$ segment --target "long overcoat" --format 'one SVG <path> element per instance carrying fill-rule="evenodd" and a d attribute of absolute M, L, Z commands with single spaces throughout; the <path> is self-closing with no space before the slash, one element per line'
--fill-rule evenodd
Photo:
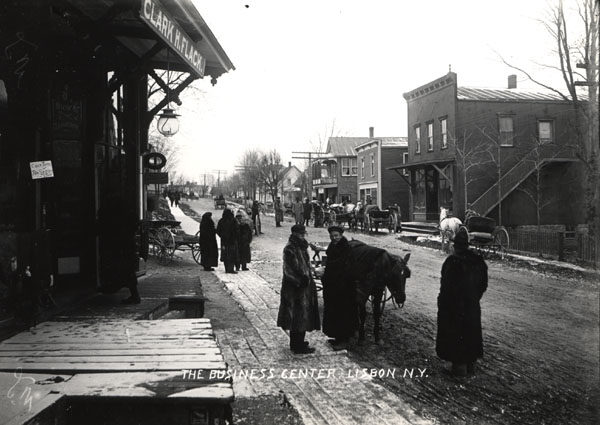
<path fill-rule="evenodd" d="M 351 248 L 347 239 L 343 237 L 337 244 L 330 244 L 326 251 L 327 259 L 325 270 L 322 278 L 324 307 L 323 318 L 323 332 L 331 338 L 344 339 L 351 337 L 358 328 L 358 305 L 356 299 L 356 282 L 353 270 L 355 261 Z"/>
<path fill-rule="evenodd" d="M 470 363 L 483 356 L 483 351 L 480 300 L 487 287 L 488 280 L 487 266 L 481 256 L 469 250 L 451 255 L 446 259 L 442 267 L 440 292 L 438 298 L 438 304 L 436 352 L 440 358 L 455 363 Z"/>
<path fill-rule="evenodd" d="M 218 221 L 216 232 L 219 236 L 221 240 L 221 261 L 224 263 L 233 265 L 238 263 L 238 251 L 239 225 L 231 210 L 225 208 L 222 218 Z"/>
<path fill-rule="evenodd" d="M 218 264 L 218 250 L 216 238 L 216 231 L 211 212 L 206 212 L 202 217 L 200 225 L 200 238 L 199 236 L 201 259 L 200 264 L 205 267 L 216 267 Z"/>
<path fill-rule="evenodd" d="M 308 245 L 307 241 L 297 236 L 292 234 L 283 251 L 283 274 L 277 325 L 285 330 L 298 331 L 311 331 L 320 329 L 320 321 L 316 285 L 311 275 L 309 255 L 307 251 Z"/>
<path fill-rule="evenodd" d="M 238 241 L 239 257 L 239 263 L 243 263 L 245 264 L 251 262 L 251 253 L 250 244 L 252 240 L 252 229 L 250 225 L 247 221 L 243 219 L 239 224 L 239 237 Z"/>
<path fill-rule="evenodd" d="M 303 224 L 304 220 L 304 208 L 303 204 L 299 201 L 298 201 L 293 204 L 292 208 L 294 215 L 296 224 Z"/>

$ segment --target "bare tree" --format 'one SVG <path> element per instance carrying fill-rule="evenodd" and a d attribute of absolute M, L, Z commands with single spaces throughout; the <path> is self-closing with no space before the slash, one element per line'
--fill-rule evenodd
<path fill-rule="evenodd" d="M 259 160 L 259 181 L 263 183 L 267 191 L 272 197 L 274 202 L 278 194 L 278 189 L 282 176 L 282 171 L 284 167 L 281 163 L 281 158 L 279 153 L 275 150 L 271 150 L 270 152 L 262 154 Z"/>
<path fill-rule="evenodd" d="M 244 152 L 240 161 L 237 167 L 240 171 L 241 178 L 244 186 L 244 195 L 253 199 L 256 197 L 256 192 L 260 185 L 260 171 L 259 167 L 260 159 L 263 154 L 259 150 L 249 149 Z"/>
<path fill-rule="evenodd" d="M 565 9 L 562 0 L 558 1 L 551 9 L 548 18 L 540 21 L 554 41 L 556 46 L 555 54 L 557 65 L 548 65 L 548 67 L 559 72 L 565 84 L 566 92 L 541 81 L 520 67 L 501 59 L 508 66 L 523 73 L 533 82 L 538 85 L 552 91 L 571 103 L 575 112 L 575 121 L 573 128 L 576 137 L 575 154 L 584 165 L 586 176 L 585 198 L 587 218 L 590 234 L 596 239 L 596 250 L 600 252 L 600 211 L 598 211 L 600 203 L 600 156 L 598 108 L 598 83 L 599 61 L 598 40 L 599 8 L 597 0 L 578 0 L 575 11 L 577 19 L 568 21 L 565 15 L 570 11 Z M 582 89 L 586 96 L 581 97 Z"/>
<path fill-rule="evenodd" d="M 463 130 L 461 136 L 450 135 L 450 141 L 454 143 L 456 154 L 456 162 L 461 172 L 464 204 L 463 206 L 465 213 L 469 207 L 468 198 L 469 200 L 469 185 L 482 178 L 482 174 L 474 171 L 480 168 L 491 161 L 488 155 L 489 144 L 485 140 L 473 138 L 473 133 Z"/>

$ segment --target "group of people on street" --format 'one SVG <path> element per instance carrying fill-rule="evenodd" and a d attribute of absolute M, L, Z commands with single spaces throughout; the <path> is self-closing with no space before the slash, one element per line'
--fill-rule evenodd
<path fill-rule="evenodd" d="M 251 262 L 251 251 L 250 246 L 252 239 L 252 228 L 249 222 L 244 219 L 242 211 L 238 211 L 235 217 L 233 212 L 230 208 L 225 208 L 216 228 L 212 216 L 212 212 L 207 212 L 202 215 L 200 226 L 200 250 L 201 256 L 200 263 L 206 271 L 213 271 L 218 264 L 218 260 L 219 252 L 217 246 L 216 235 L 220 237 L 221 245 L 220 252 L 221 256 L 221 260 L 224 264 L 226 273 L 236 273 L 240 270 L 248 270 L 247 264 Z"/>
<path fill-rule="evenodd" d="M 168 197 L 170 202 L 170 206 L 172 207 L 174 206 L 178 207 L 179 206 L 179 202 L 181 199 L 181 194 L 179 191 L 173 190 L 165 190 L 164 197 L 166 198 Z"/>
<path fill-rule="evenodd" d="M 483 350 L 480 301 L 487 288 L 488 280 L 487 265 L 480 255 L 469 249 L 468 234 L 465 229 L 461 229 L 454 238 L 454 252 L 444 261 L 441 272 L 441 284 L 438 299 L 436 350 L 438 357 L 452 363 L 451 373 L 456 376 L 464 376 L 474 373 L 476 359 L 483 357 Z M 309 243 L 306 239 L 307 232 L 305 225 L 297 222 L 291 229 L 291 234 L 283 251 L 283 273 L 277 326 L 289 331 L 291 352 L 298 354 L 307 354 L 315 351 L 305 339 L 306 333 L 321 329 L 316 286 L 313 276 L 308 250 Z M 347 348 L 349 340 L 353 337 L 359 326 L 356 282 L 353 277 L 353 266 L 355 262 L 349 242 L 343 235 L 344 229 L 338 226 L 329 226 L 330 243 L 326 251 L 327 261 L 321 280 L 323 287 L 323 333 L 330 337 L 328 341 L 335 350 Z"/>

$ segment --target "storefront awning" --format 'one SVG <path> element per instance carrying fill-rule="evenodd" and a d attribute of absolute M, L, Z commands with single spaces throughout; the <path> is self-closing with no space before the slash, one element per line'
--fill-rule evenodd
<path fill-rule="evenodd" d="M 112 37 L 141 59 L 145 59 L 148 66 L 154 69 L 169 69 L 173 71 L 188 72 L 198 78 L 208 75 L 214 79 L 235 68 L 206 23 L 190 0 L 132 0 L 113 2 L 101 0 L 66 0 L 72 6 L 89 20 L 90 32 Z"/>

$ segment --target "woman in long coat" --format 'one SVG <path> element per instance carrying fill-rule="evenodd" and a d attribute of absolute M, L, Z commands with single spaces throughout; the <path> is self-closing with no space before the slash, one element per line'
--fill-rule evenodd
<path fill-rule="evenodd" d="M 452 374 L 463 376 L 474 371 L 475 359 L 483 357 L 483 349 L 481 319 L 480 300 L 487 287 L 488 279 L 487 266 L 481 256 L 468 249 L 468 235 L 461 229 L 454 238 L 454 253 L 447 258 L 442 267 L 440 292 L 438 298 L 438 304 L 436 352 L 441 359 L 452 362 Z"/>
<path fill-rule="evenodd" d="M 234 269 L 235 264 L 238 262 L 238 250 L 239 226 L 231 210 L 227 208 L 225 208 L 221 219 L 219 220 L 216 231 L 221 240 L 221 260 L 224 264 L 226 273 L 237 273 Z"/>
<path fill-rule="evenodd" d="M 252 240 L 252 229 L 248 221 L 244 219 L 242 214 L 240 212 L 236 217 L 238 221 L 239 227 L 238 249 L 239 251 L 238 262 L 236 262 L 236 270 L 239 270 L 241 264 L 241 270 L 245 271 L 248 270 L 247 264 L 251 262 L 251 253 L 250 244 Z"/>
<path fill-rule="evenodd" d="M 293 352 L 298 354 L 314 352 L 314 348 L 308 347 L 308 343 L 304 339 L 306 332 L 320 329 L 320 319 L 319 315 L 316 285 L 312 277 L 310 266 L 310 259 L 307 251 L 308 243 L 305 238 L 305 225 L 294 225 L 287 244 L 283 251 L 283 274 L 277 325 L 285 330 L 290 330 L 290 348 Z"/>
<path fill-rule="evenodd" d="M 324 307 L 323 318 L 323 332 L 334 340 L 330 340 L 335 349 L 342 349 L 358 328 L 358 306 L 356 300 L 356 283 L 353 276 L 354 258 L 348 241 L 343 235 L 343 229 L 338 226 L 329 226 L 329 230 L 331 242 L 326 251 L 327 259 L 325 270 L 322 278 Z"/>
<path fill-rule="evenodd" d="M 218 250 L 216 238 L 216 231 L 211 212 L 207 212 L 202 215 L 202 218 L 200 224 L 200 238 L 199 236 L 201 259 L 200 264 L 203 266 L 205 271 L 214 271 L 213 267 L 217 267 L 218 263 Z"/>

